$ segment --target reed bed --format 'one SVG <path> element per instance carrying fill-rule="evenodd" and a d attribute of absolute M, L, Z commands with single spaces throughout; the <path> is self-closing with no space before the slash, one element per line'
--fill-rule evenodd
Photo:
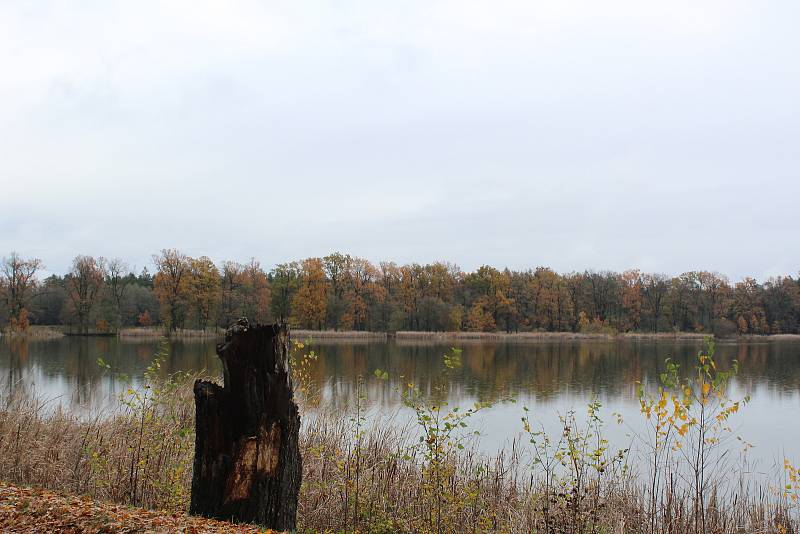
<path fill-rule="evenodd" d="M 496 341 L 530 343 L 568 341 L 604 341 L 627 340 L 687 340 L 701 342 L 708 336 L 704 334 L 684 333 L 604 333 L 560 332 L 521 332 L 515 333 L 493 332 L 433 332 L 411 331 L 398 331 L 395 335 L 398 342 L 428 341 L 439 342 L 492 342 Z"/>
<path fill-rule="evenodd" d="M 353 340 L 387 340 L 387 333 L 383 332 L 357 331 L 312 330 L 292 329 L 292 336 L 296 339 L 341 339 L 350 341 Z"/>
<path fill-rule="evenodd" d="M 23 332 L 9 330 L 4 332 L 0 330 L 0 336 L 4 336 L 10 338 L 19 338 L 45 340 L 52 339 L 57 339 L 64 336 L 62 327 L 35 325 L 30 326 Z"/>
<path fill-rule="evenodd" d="M 171 331 L 163 327 L 133 327 L 129 328 L 122 328 L 118 333 L 119 337 L 129 338 L 160 339 L 166 336 L 172 338 L 182 339 L 207 338 L 216 338 L 224 335 L 224 330 L 219 328 L 212 328 L 204 330 L 190 329 L 177 329 Z"/>
<path fill-rule="evenodd" d="M 443 342 L 492 342 L 496 341 L 519 342 L 545 342 L 579 340 L 612 340 L 616 337 L 612 334 L 598 333 L 594 334 L 566 332 L 533 332 L 515 333 L 493 332 L 437 332 L 415 331 L 397 331 L 395 337 L 398 342 L 424 341 Z"/>
<path fill-rule="evenodd" d="M 410 424 L 380 417 L 366 426 L 361 405 L 352 413 L 339 413 L 316 409 L 306 409 L 300 442 L 303 459 L 303 482 L 300 495 L 298 526 L 300 532 L 533 532 L 684 533 L 799 532 L 797 509 L 766 487 L 718 494 L 712 489 L 704 505 L 702 523 L 697 520 L 695 497 L 678 483 L 674 474 L 667 473 L 665 486 L 654 497 L 630 471 L 610 469 L 602 477 L 588 478 L 581 485 L 570 487 L 555 483 L 534 461 L 530 451 L 518 441 L 491 457 L 478 452 L 474 441 L 446 449 L 433 460 L 420 445 L 419 435 Z M 191 388 L 196 375 L 178 375 L 158 381 L 152 372 L 146 390 L 128 390 L 114 411 L 85 419 L 39 398 L 34 392 L 17 386 L 12 394 L 6 389 L 0 416 L 0 478 L 20 484 L 33 485 L 148 508 L 181 511 L 188 509 L 194 442 L 194 409 Z"/>

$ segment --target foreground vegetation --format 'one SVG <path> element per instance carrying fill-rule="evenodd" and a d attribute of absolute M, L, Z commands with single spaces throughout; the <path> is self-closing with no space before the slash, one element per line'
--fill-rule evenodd
<path fill-rule="evenodd" d="M 267 271 L 255 259 L 245 264 L 228 261 L 217 264 L 207 257 L 192 258 L 176 250 L 164 250 L 153 257 L 154 274 L 145 269 L 135 275 L 123 261 L 77 255 L 69 272 L 39 280 L 43 261 L 12 254 L 0 262 L 0 328 L 23 331 L 31 324 L 63 325 L 72 333 L 115 333 L 127 327 L 160 327 L 174 333 L 180 330 L 214 331 L 244 316 L 255 322 L 289 321 L 293 327 L 313 330 L 523 332 L 576 332 L 598 334 L 621 332 L 698 332 L 722 335 L 800 334 L 800 279 L 791 276 L 772 278 L 760 283 L 750 277 L 734 284 L 721 274 L 697 270 L 673 276 L 629 270 L 622 273 L 585 271 L 561 274 L 544 267 L 519 271 L 484 266 L 468 273 L 449 263 L 399 265 L 386 261 L 376 265 L 364 259 L 338 253 L 279 265 Z"/>
<path fill-rule="evenodd" d="M 317 355 L 296 343 L 293 373 L 298 396 L 306 407 L 301 441 L 304 469 L 299 508 L 299 528 L 306 532 L 646 532 L 798 532 L 799 524 L 797 501 L 800 485 L 797 472 L 789 461 L 772 486 L 755 487 L 743 467 L 723 462 L 725 444 L 735 440 L 727 421 L 745 407 L 748 399 L 728 399 L 725 386 L 737 369 L 718 370 L 711 347 L 699 355 L 694 369 L 684 370 L 667 360 L 659 389 L 640 391 L 641 410 L 649 431 L 639 437 L 637 450 L 614 450 L 605 438 L 601 405 L 592 402 L 584 414 L 561 414 L 562 432 L 547 436 L 537 424 L 535 414 L 520 406 L 520 429 L 525 437 L 493 457 L 478 453 L 470 422 L 486 405 L 455 407 L 446 404 L 445 375 L 462 364 L 457 349 L 447 354 L 442 363 L 442 381 L 424 394 L 412 384 L 405 384 L 397 393 L 415 418 L 406 423 L 386 419 L 368 420 L 366 390 L 359 380 L 358 395 L 349 413 L 329 413 L 319 408 L 309 370 Z M 194 440 L 193 376 L 183 374 L 161 377 L 157 357 L 141 383 L 123 393 L 116 411 L 83 419 L 18 388 L 5 397 L 0 415 L 0 478 L 17 483 L 34 485 L 128 505 L 184 512 L 189 498 Z M 389 379 L 386 372 L 375 369 L 376 378 Z"/>

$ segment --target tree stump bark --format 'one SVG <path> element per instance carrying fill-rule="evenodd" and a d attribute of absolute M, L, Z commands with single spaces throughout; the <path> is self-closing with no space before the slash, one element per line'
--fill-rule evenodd
<path fill-rule="evenodd" d="M 300 419 L 297 406 L 294 401 L 289 364 L 289 333 L 285 324 L 265 325 L 249 325 L 246 319 L 241 319 L 226 331 L 225 342 L 217 345 L 217 354 L 222 360 L 224 372 L 224 386 L 198 379 L 194 385 L 196 413 L 196 437 L 190 513 L 230 521 L 255 523 L 278 531 L 295 530 L 297 503 L 302 473 L 298 441 Z"/>

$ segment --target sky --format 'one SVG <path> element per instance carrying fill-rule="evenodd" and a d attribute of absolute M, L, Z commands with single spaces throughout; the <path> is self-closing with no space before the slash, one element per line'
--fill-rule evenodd
<path fill-rule="evenodd" d="M 520 269 L 545 265 L 560 271 L 639 269 L 670 274 L 702 269 L 718 271 L 734 279 L 799 273 L 800 269 L 800 43 L 799 2 L 675 1 L 376 1 L 51 1 L 0 2 L 0 257 L 13 251 L 43 260 L 50 272 L 66 273 L 75 254 L 122 258 L 135 268 L 152 267 L 151 255 L 166 247 L 220 261 L 258 259 L 264 266 L 339 251 L 378 261 L 416 262 L 453 261 L 468 271 L 483 264 Z"/>

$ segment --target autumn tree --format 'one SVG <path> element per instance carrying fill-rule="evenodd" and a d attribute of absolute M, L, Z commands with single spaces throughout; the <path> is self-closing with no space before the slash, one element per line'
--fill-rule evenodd
<path fill-rule="evenodd" d="M 405 325 L 410 329 L 420 329 L 420 323 L 419 304 L 422 298 L 422 290 L 424 286 L 424 267 L 418 264 L 400 266 L 399 273 L 400 276 L 398 289 L 400 302 L 404 313 Z"/>
<path fill-rule="evenodd" d="M 584 274 L 585 286 L 588 290 L 590 307 L 589 312 L 590 317 L 603 323 L 612 318 L 617 307 L 618 289 L 619 282 L 613 273 L 607 271 L 599 272 L 588 271 Z"/>
<path fill-rule="evenodd" d="M 345 305 L 345 315 L 342 323 L 347 325 L 347 328 L 364 329 L 368 328 L 369 320 L 369 311 L 374 303 L 383 294 L 378 290 L 376 282 L 379 272 L 370 262 L 362 258 L 351 258 L 347 265 L 346 278 Z"/>
<path fill-rule="evenodd" d="M 114 307 L 115 328 L 119 329 L 122 323 L 122 302 L 133 275 L 129 274 L 129 269 L 126 263 L 117 257 L 107 262 L 106 269 L 106 287 Z"/>
<path fill-rule="evenodd" d="M 510 279 L 510 271 L 506 268 L 502 273 L 498 273 L 493 281 L 494 297 L 493 302 L 495 311 L 494 314 L 496 322 L 503 324 L 507 333 L 510 333 L 515 327 L 518 316 L 516 305 L 516 301 L 511 291 Z"/>
<path fill-rule="evenodd" d="M 467 316 L 467 325 L 470 331 L 492 332 L 496 330 L 497 326 L 491 311 L 491 306 L 489 297 L 485 295 L 475 300 Z"/>
<path fill-rule="evenodd" d="M 309 258 L 302 261 L 300 268 L 299 287 L 292 300 L 292 312 L 293 322 L 303 328 L 315 329 L 319 330 L 323 329 L 325 322 L 327 299 L 327 281 L 322 261 L 318 258 Z"/>
<path fill-rule="evenodd" d="M 152 320 L 148 311 L 145 310 L 137 316 L 137 325 L 144 327 L 148 327 L 152 325 Z"/>
<path fill-rule="evenodd" d="M 106 270 L 104 258 L 96 259 L 90 256 L 79 255 L 74 258 L 71 270 L 66 281 L 67 294 L 72 311 L 77 319 L 80 334 L 87 334 L 90 316 L 98 301 L 105 283 Z"/>
<path fill-rule="evenodd" d="M 686 272 L 671 280 L 669 289 L 670 313 L 673 330 L 680 331 L 688 331 L 702 329 L 698 316 L 698 305 L 700 288 L 696 277 L 696 273 L 692 272 Z"/>
<path fill-rule="evenodd" d="M 227 327 L 239 318 L 246 317 L 255 323 L 266 324 L 272 321 L 271 300 L 271 288 L 268 276 L 261 267 L 260 263 L 253 258 L 249 263 L 245 264 L 229 261 L 223 263 L 220 277 L 221 293 L 220 326 Z"/>
<path fill-rule="evenodd" d="M 639 270 L 634 269 L 623 272 L 620 276 L 621 301 L 623 313 L 623 318 L 620 322 L 620 330 L 625 331 L 638 330 L 641 321 L 642 303 L 642 276 Z"/>
<path fill-rule="evenodd" d="M 270 273 L 270 285 L 272 289 L 271 309 L 273 317 L 280 321 L 288 320 L 291 316 L 291 305 L 294 295 L 298 288 L 300 268 L 296 261 L 277 265 Z"/>
<path fill-rule="evenodd" d="M 336 330 L 338 330 L 343 327 L 347 328 L 351 326 L 352 315 L 347 315 L 347 303 L 345 299 L 345 293 L 347 289 L 347 277 L 349 276 L 350 266 L 352 259 L 349 255 L 344 255 L 338 252 L 336 252 L 322 258 L 323 267 L 330 286 L 328 293 L 327 312 L 328 324 Z"/>
<path fill-rule="evenodd" d="M 68 299 L 64 278 L 54 274 L 48 277 L 39 284 L 35 290 L 36 298 L 32 304 L 36 312 L 37 321 L 41 324 L 54 325 L 59 324 L 67 317 Z"/>
<path fill-rule="evenodd" d="M 768 279 L 762 287 L 764 308 L 767 322 L 770 326 L 770 332 L 776 334 L 800 331 L 800 275 L 796 280 L 789 276 Z"/>
<path fill-rule="evenodd" d="M 531 326 L 551 330 L 559 329 L 562 322 L 561 318 L 562 302 L 562 282 L 558 274 L 548 268 L 539 267 L 521 288 L 522 292 L 518 298 L 525 308 L 530 309 L 529 322 Z"/>
<path fill-rule="evenodd" d="M 468 314 L 468 324 L 482 324 L 484 331 L 490 323 L 482 318 L 485 313 L 491 315 L 492 322 L 496 327 L 501 325 L 508 333 L 512 330 L 517 318 L 516 302 L 511 291 L 511 278 L 509 269 L 501 271 L 489 266 L 481 266 L 475 273 L 471 273 L 465 276 L 464 281 L 465 285 L 473 296 L 473 303 Z M 480 316 L 481 320 L 477 321 Z"/>
<path fill-rule="evenodd" d="M 380 303 L 376 306 L 375 315 L 375 321 L 383 330 L 390 331 L 394 331 L 404 326 L 405 322 L 405 317 L 399 301 L 400 269 L 394 262 L 383 261 L 379 263 L 379 273 L 378 282 L 382 296 Z"/>
<path fill-rule="evenodd" d="M 761 287 L 755 279 L 748 277 L 735 285 L 731 310 L 731 319 L 735 319 L 740 334 L 752 333 L 755 334 L 766 334 L 769 330 L 763 303 L 763 291 Z"/>
<path fill-rule="evenodd" d="M 222 264 L 220 276 L 220 302 L 219 325 L 226 328 L 239 318 L 247 316 L 243 311 L 244 306 L 242 296 L 244 266 L 234 261 L 226 261 Z"/>
<path fill-rule="evenodd" d="M 645 308 L 650 317 L 651 328 L 653 332 L 658 332 L 658 327 L 660 319 L 662 315 L 666 297 L 670 287 L 668 278 L 664 275 L 656 274 L 643 274 L 641 280 L 642 290 L 642 294 L 645 304 Z"/>
<path fill-rule="evenodd" d="M 266 324 L 273 321 L 273 316 L 271 310 L 271 298 L 272 294 L 271 287 L 267 273 L 263 269 L 258 261 L 253 258 L 243 268 L 241 276 L 241 287 L 243 302 L 243 316 L 250 318 L 255 322 L 262 324 Z"/>
<path fill-rule="evenodd" d="M 38 259 L 24 259 L 14 251 L 10 256 L 3 259 L 0 268 L 0 296 L 4 304 L 9 320 L 18 319 L 21 311 L 26 308 L 35 294 L 34 291 L 39 283 L 35 275 L 44 268 L 42 261 Z"/>
<path fill-rule="evenodd" d="M 154 290 L 162 308 L 161 316 L 167 318 L 169 328 L 173 331 L 183 326 L 191 285 L 191 258 L 175 249 L 163 249 L 160 255 L 153 256 L 153 260 L 157 268 L 157 272 L 153 280 Z"/>
<path fill-rule="evenodd" d="M 582 307 L 583 299 L 584 274 L 580 273 L 571 273 L 564 276 L 565 280 L 566 290 L 572 311 L 571 320 L 571 331 L 580 331 L 580 313 L 586 314 L 586 310 Z"/>
<path fill-rule="evenodd" d="M 518 319 L 517 328 L 524 331 L 528 331 L 534 329 L 533 310 L 534 307 L 532 286 L 531 281 L 533 277 L 533 272 L 529 269 L 524 271 L 511 271 L 510 276 L 510 290 L 514 297 L 518 315 Z"/>
<path fill-rule="evenodd" d="M 699 305 L 701 322 L 707 330 L 714 332 L 718 326 L 717 320 L 722 316 L 730 296 L 730 286 L 726 277 L 716 272 L 701 271 L 696 274 L 696 278 L 699 285 Z"/>
<path fill-rule="evenodd" d="M 189 258 L 188 301 L 193 311 L 199 328 L 205 330 L 210 324 L 214 324 L 217 308 L 220 300 L 221 284 L 219 271 L 212 261 L 206 255 L 196 259 Z"/>
<path fill-rule="evenodd" d="M 432 264 L 424 265 L 418 274 L 416 287 L 419 293 L 416 312 L 422 328 L 426 330 L 460 330 L 463 317 L 463 308 L 454 302 L 457 285 L 460 281 L 462 275 L 461 271 L 456 265 L 443 262 L 437 262 Z"/>

